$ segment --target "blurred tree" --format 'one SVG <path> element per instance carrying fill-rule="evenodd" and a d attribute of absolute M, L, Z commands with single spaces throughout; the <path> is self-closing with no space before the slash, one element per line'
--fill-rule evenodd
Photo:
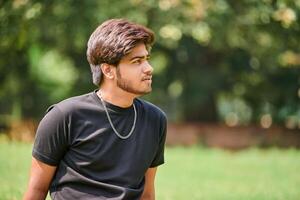
<path fill-rule="evenodd" d="M 152 51 L 152 63 L 155 69 L 155 77 L 153 93 L 145 97 L 161 105 L 168 113 L 171 120 L 217 121 L 223 120 L 230 125 L 260 122 L 268 116 L 272 122 L 285 123 L 292 128 L 300 125 L 300 74 L 299 70 L 300 60 L 299 38 L 300 24 L 298 18 L 300 11 L 300 1 L 284 0 L 243 0 L 239 1 L 225 0 L 157 0 L 143 1 L 139 0 L 113 1 L 106 0 L 98 1 L 63 1 L 13 0 L 0 2 L 0 99 L 1 103 L 0 112 L 11 115 L 16 119 L 24 117 L 40 117 L 47 106 L 69 96 L 80 94 L 92 90 L 89 68 L 85 54 L 88 37 L 98 24 L 109 18 L 126 18 L 146 25 L 153 29 L 157 36 L 157 42 Z"/>

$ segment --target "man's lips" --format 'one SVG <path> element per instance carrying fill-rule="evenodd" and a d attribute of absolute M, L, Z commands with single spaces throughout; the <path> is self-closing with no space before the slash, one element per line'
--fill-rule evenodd
<path fill-rule="evenodd" d="M 148 76 L 146 77 L 145 77 L 141 80 L 144 81 L 151 81 L 152 80 L 152 76 Z"/>

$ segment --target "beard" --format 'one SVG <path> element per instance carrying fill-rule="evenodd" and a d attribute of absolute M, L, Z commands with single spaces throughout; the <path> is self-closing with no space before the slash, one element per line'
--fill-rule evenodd
<path fill-rule="evenodd" d="M 145 89 L 137 88 L 139 87 L 134 87 L 134 86 L 130 80 L 125 79 L 121 76 L 119 68 L 117 68 L 117 86 L 123 90 L 127 92 L 132 93 L 139 96 L 147 94 L 151 92 L 152 90 L 151 84 Z"/>

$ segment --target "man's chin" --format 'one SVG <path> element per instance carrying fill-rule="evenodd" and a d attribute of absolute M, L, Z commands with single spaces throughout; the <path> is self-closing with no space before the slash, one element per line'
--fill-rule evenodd
<path fill-rule="evenodd" d="M 151 90 L 137 92 L 135 94 L 138 96 L 143 96 L 148 94 L 151 93 L 152 89 L 149 89 Z"/>
<path fill-rule="evenodd" d="M 125 90 L 125 91 L 134 95 L 137 97 L 143 96 L 148 94 L 151 93 L 152 89 L 151 90 L 143 91 L 134 91 L 130 90 L 132 91 Z"/>
<path fill-rule="evenodd" d="M 132 87 L 127 86 L 129 85 L 122 84 L 118 84 L 118 87 L 123 90 L 129 93 L 133 94 L 138 97 L 138 96 L 142 96 L 147 94 L 151 92 L 152 91 L 152 87 L 150 86 L 146 87 L 148 88 L 143 88 L 143 90 L 136 89 Z"/>
<path fill-rule="evenodd" d="M 151 87 L 146 90 L 140 91 L 135 91 L 134 94 L 138 96 L 143 96 L 147 94 L 151 93 L 152 89 Z"/>

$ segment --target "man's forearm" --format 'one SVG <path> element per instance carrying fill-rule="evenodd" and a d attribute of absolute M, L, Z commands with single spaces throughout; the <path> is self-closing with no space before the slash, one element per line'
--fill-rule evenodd
<path fill-rule="evenodd" d="M 37 189 L 28 189 L 23 198 L 23 200 L 45 200 L 45 199 L 47 195 L 48 191 L 41 190 Z"/>
<path fill-rule="evenodd" d="M 141 196 L 143 197 L 139 200 L 155 200 L 155 196 Z"/>
<path fill-rule="evenodd" d="M 51 166 L 42 162 L 38 160 L 33 157 L 32 159 L 32 163 L 31 168 L 30 177 L 27 189 L 24 196 L 23 195 L 23 200 L 43 200 L 46 198 L 51 181 L 56 170 L 56 166 Z"/>
<path fill-rule="evenodd" d="M 153 191 L 149 192 L 144 192 L 142 195 L 141 199 L 139 200 L 155 200 L 155 192 Z"/>

